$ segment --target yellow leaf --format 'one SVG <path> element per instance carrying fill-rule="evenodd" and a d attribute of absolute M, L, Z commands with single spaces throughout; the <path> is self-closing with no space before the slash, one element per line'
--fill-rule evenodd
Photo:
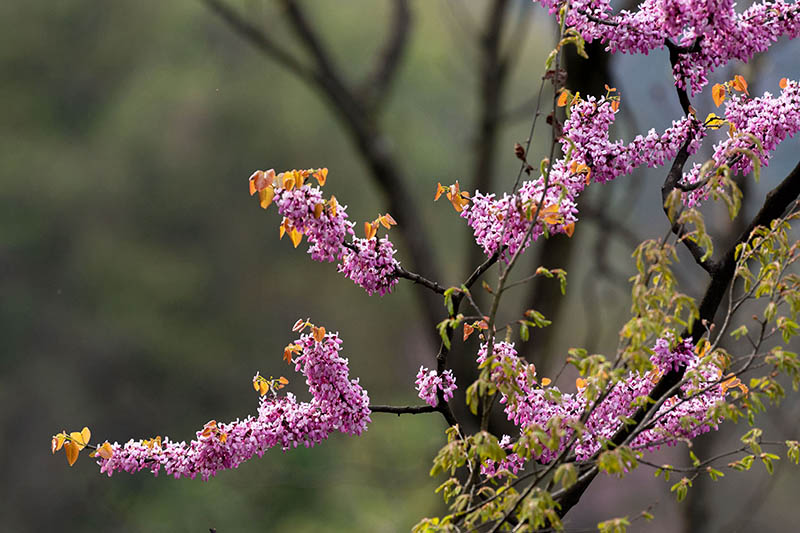
<path fill-rule="evenodd" d="M 269 386 L 267 382 L 262 380 L 259 384 L 258 389 L 261 396 L 264 396 L 269 390 Z"/>
<path fill-rule="evenodd" d="M 724 85 L 720 84 L 715 84 L 712 88 L 712 97 L 714 101 L 716 106 L 719 107 L 726 98 L 726 89 Z"/>
<path fill-rule="evenodd" d="M 95 454 L 98 455 L 104 459 L 110 459 L 113 455 L 113 448 L 107 440 L 105 443 L 96 450 Z"/>
<path fill-rule="evenodd" d="M 545 378 L 547 377 L 541 379 L 541 385 L 544 386 L 548 386 L 553 381 L 549 378 Z"/>
<path fill-rule="evenodd" d="M 337 202 L 335 196 L 332 195 L 329 201 L 329 205 L 331 210 L 331 215 L 334 217 L 338 216 L 337 215 Z"/>
<path fill-rule="evenodd" d="M 284 218 L 279 228 L 279 231 L 280 239 L 282 239 L 289 226 L 288 223 L 288 219 Z"/>
<path fill-rule="evenodd" d="M 78 458 L 81 449 L 77 443 L 70 441 L 64 443 L 64 448 L 68 464 L 70 466 L 74 465 Z"/>
<path fill-rule="evenodd" d="M 52 437 L 51 450 L 54 455 L 57 451 L 61 449 L 64 443 L 66 438 L 66 432 L 62 432 Z"/>
<path fill-rule="evenodd" d="M 581 378 L 577 378 L 576 381 L 576 387 L 580 390 L 581 390 L 586 387 L 586 382 L 585 380 Z"/>
<path fill-rule="evenodd" d="M 272 203 L 275 193 L 274 187 L 269 186 L 259 191 L 259 198 L 260 206 L 265 209 Z"/>
<path fill-rule="evenodd" d="M 302 240 L 303 234 L 295 229 L 293 227 L 289 233 L 289 237 L 292 242 L 294 246 L 296 249 Z"/>
<path fill-rule="evenodd" d="M 79 446 L 79 450 L 83 449 L 88 443 L 91 434 L 88 428 L 85 426 L 81 432 L 70 432 L 70 438 L 73 442 Z"/>
<path fill-rule="evenodd" d="M 293 171 L 292 172 L 284 173 L 282 181 L 282 187 L 288 191 L 291 191 L 294 187 L 296 182 Z"/>
<path fill-rule="evenodd" d="M 227 440 L 227 434 L 224 432 L 220 432 L 219 437 L 219 439 L 221 443 L 225 443 Z"/>

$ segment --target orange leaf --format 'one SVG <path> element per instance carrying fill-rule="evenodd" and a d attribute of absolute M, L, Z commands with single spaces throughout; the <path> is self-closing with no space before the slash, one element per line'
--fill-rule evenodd
<path fill-rule="evenodd" d="M 376 236 L 377 230 L 377 224 L 375 223 L 365 222 L 364 225 L 366 239 L 369 240 Z"/>
<path fill-rule="evenodd" d="M 604 86 L 608 93 L 609 92 L 613 92 L 617 90 L 616 88 L 609 87 L 608 84 L 604 84 Z"/>
<path fill-rule="evenodd" d="M 314 339 L 318 342 L 322 342 L 324 339 L 326 332 L 325 328 L 321 326 L 322 327 L 314 328 L 313 331 L 313 335 Z"/>
<path fill-rule="evenodd" d="M 296 249 L 302 240 L 303 234 L 295 229 L 293 227 L 289 233 L 289 237 L 292 242 L 294 246 Z"/>
<path fill-rule="evenodd" d="M 562 107 L 566 106 L 569 94 L 569 91 L 565 90 L 562 90 L 558 97 L 557 102 L 558 107 Z"/>
<path fill-rule="evenodd" d="M 566 235 L 571 238 L 573 236 L 575 227 L 575 223 L 573 222 L 566 226 L 565 226 L 564 230 Z"/>
<path fill-rule="evenodd" d="M 737 74 L 732 81 L 732 87 L 736 90 L 740 92 L 744 92 L 745 94 L 749 96 L 748 87 L 746 80 L 742 76 Z"/>
<path fill-rule="evenodd" d="M 779 87 L 782 89 L 785 89 L 788 85 L 788 79 L 784 77 L 784 78 L 781 79 L 779 83 Z"/>
<path fill-rule="evenodd" d="M 586 387 L 586 382 L 585 380 L 581 378 L 577 378 L 576 381 L 576 387 L 580 390 L 581 390 Z"/>
<path fill-rule="evenodd" d="M 285 385 L 289 383 L 288 379 L 282 376 L 277 380 L 282 384 Z"/>
<path fill-rule="evenodd" d="M 620 106 L 620 101 L 618 100 L 613 100 L 611 103 L 611 107 L 614 112 L 618 111 Z"/>
<path fill-rule="evenodd" d="M 547 386 L 553 381 L 549 378 L 546 378 L 546 377 L 541 379 L 541 385 L 543 386 Z"/>
<path fill-rule="evenodd" d="M 437 187 L 436 192 L 434 197 L 434 201 L 438 201 L 442 193 L 447 192 L 447 188 L 443 187 L 440 182 L 437 182 Z"/>
<path fill-rule="evenodd" d="M 263 182 L 264 178 L 264 170 L 257 170 L 250 176 L 249 181 L 249 186 L 250 196 L 254 195 L 259 190 L 258 185 Z"/>
<path fill-rule="evenodd" d="M 258 391 L 260 387 L 260 382 L 257 377 L 256 379 L 253 380 L 253 384 L 254 390 Z"/>
<path fill-rule="evenodd" d="M 554 204 L 549 205 L 542 210 L 542 220 L 549 224 L 555 224 L 560 223 L 562 219 L 561 215 L 558 211 L 558 205 Z"/>
<path fill-rule="evenodd" d="M 275 190 L 270 186 L 259 191 L 259 199 L 260 205 L 263 209 L 267 209 L 267 208 L 272 202 L 275 194 Z"/>
<path fill-rule="evenodd" d="M 331 215 L 334 217 L 338 216 L 337 215 L 337 207 L 338 205 L 335 196 L 332 195 L 328 203 L 329 207 L 330 205 Z"/>
<path fill-rule="evenodd" d="M 74 442 L 70 441 L 64 443 L 64 448 L 66 456 L 69 466 L 73 466 L 78 459 L 79 453 L 81 448 Z"/>
<path fill-rule="evenodd" d="M 395 219 L 388 213 L 387 212 L 384 216 L 387 221 L 390 225 L 397 225 L 397 223 Z"/>
<path fill-rule="evenodd" d="M 220 432 L 219 437 L 219 439 L 221 443 L 225 443 L 227 439 L 227 434 L 224 432 Z"/>
<path fill-rule="evenodd" d="M 107 440 L 102 446 L 98 447 L 95 453 L 104 459 L 110 459 L 113 455 L 113 448 Z"/>
<path fill-rule="evenodd" d="M 279 228 L 279 232 L 280 238 L 281 240 L 289 227 L 288 219 L 284 218 Z"/>
<path fill-rule="evenodd" d="M 466 341 L 469 337 L 474 331 L 474 327 L 468 324 L 464 324 L 463 329 L 463 341 Z"/>
<path fill-rule="evenodd" d="M 264 396 L 269 390 L 269 386 L 267 382 L 262 380 L 259 384 L 258 389 L 261 396 Z"/>
<path fill-rule="evenodd" d="M 324 205 L 323 203 L 319 203 L 314 206 L 314 210 L 313 211 L 315 219 L 319 219 L 323 213 Z"/>
<path fill-rule="evenodd" d="M 322 168 L 314 172 L 313 176 L 318 182 L 321 187 L 325 185 L 328 173 L 328 168 Z"/>
<path fill-rule="evenodd" d="M 724 85 L 720 84 L 715 84 L 712 88 L 712 96 L 715 103 L 718 108 L 726 98 L 726 89 Z"/>

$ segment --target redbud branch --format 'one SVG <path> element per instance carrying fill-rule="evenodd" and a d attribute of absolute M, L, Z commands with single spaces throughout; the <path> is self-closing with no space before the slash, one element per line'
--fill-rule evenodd
<path fill-rule="evenodd" d="M 426 404 L 427 405 L 415 406 L 400 406 L 378 405 L 369 405 L 369 411 L 377 413 L 387 413 L 399 415 L 404 414 L 416 414 L 437 412 L 437 408 Z"/>
<path fill-rule="evenodd" d="M 446 290 L 437 282 L 429 280 L 418 274 L 410 272 L 399 266 L 395 270 L 394 275 L 395 277 L 407 279 L 417 284 L 419 284 L 429 289 L 438 294 L 443 295 Z"/>

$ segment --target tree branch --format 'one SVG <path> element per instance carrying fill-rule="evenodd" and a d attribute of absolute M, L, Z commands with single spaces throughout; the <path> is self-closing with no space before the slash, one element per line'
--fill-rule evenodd
<path fill-rule="evenodd" d="M 412 23 L 411 11 L 407 0 L 394 0 L 390 30 L 382 50 L 376 56 L 376 60 L 372 72 L 366 76 L 359 91 L 363 95 L 363 99 L 368 107 L 373 111 L 381 107 L 396 74 L 399 66 L 407 48 L 408 38 Z"/>
<path fill-rule="evenodd" d="M 386 413 L 395 414 L 399 416 L 402 414 L 419 414 L 436 412 L 438 408 L 425 404 L 427 405 L 415 406 L 399 406 L 377 405 L 369 405 L 369 411 L 376 413 Z"/>
<path fill-rule="evenodd" d="M 244 38 L 261 51 L 273 59 L 279 64 L 306 82 L 310 82 L 314 77 L 312 71 L 291 54 L 276 44 L 265 31 L 246 20 L 223 0 L 202 0 L 205 5 L 225 22 L 235 33 Z"/>
<path fill-rule="evenodd" d="M 689 156 L 688 148 L 694 138 L 690 134 L 687 138 L 684 144 L 679 151 L 666 178 L 661 190 L 662 202 L 662 207 L 669 220 L 669 209 L 667 203 L 669 197 L 673 190 L 677 188 L 683 173 L 683 168 Z M 692 240 L 686 237 L 687 231 L 684 225 L 670 220 L 671 225 L 671 230 L 686 247 L 698 265 L 711 274 L 715 266 L 710 259 L 704 259 L 705 254 L 705 250 Z"/>

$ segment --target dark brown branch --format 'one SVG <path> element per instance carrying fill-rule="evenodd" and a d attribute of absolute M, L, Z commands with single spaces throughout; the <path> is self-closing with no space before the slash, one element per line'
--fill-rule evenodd
<path fill-rule="evenodd" d="M 679 151 L 666 178 L 661 190 L 662 204 L 665 213 L 669 219 L 668 199 L 673 190 L 677 188 L 679 181 L 683 174 L 683 168 L 689 156 L 688 147 L 694 140 L 690 132 L 684 144 Z M 682 241 L 698 265 L 709 273 L 715 268 L 710 259 L 704 259 L 705 254 L 705 250 L 692 240 L 686 237 L 687 231 L 684 225 L 670 220 L 672 232 Z"/>
<path fill-rule="evenodd" d="M 674 69 L 678 63 L 681 54 L 688 54 L 699 50 L 700 37 L 694 41 L 693 45 L 689 47 L 682 47 L 675 44 L 669 39 L 665 39 L 665 44 L 669 51 L 670 64 Z M 691 105 L 686 88 L 682 88 L 677 85 L 675 85 L 681 107 L 685 115 L 690 115 Z"/>
<path fill-rule="evenodd" d="M 274 42 L 265 31 L 246 20 L 222 0 L 202 0 L 208 8 L 223 20 L 232 30 L 255 46 L 262 52 L 274 59 L 280 65 L 307 82 L 313 79 L 313 73 L 295 57 Z"/>
<path fill-rule="evenodd" d="M 699 322 L 705 321 L 712 323 L 718 308 L 724 297 L 728 286 L 734 278 L 736 261 L 735 254 L 738 245 L 748 240 L 753 230 L 759 226 L 767 226 L 774 220 L 780 218 L 783 214 L 800 196 L 800 163 L 799 163 L 782 182 L 768 194 L 761 209 L 742 233 L 710 271 L 711 280 L 699 307 Z M 577 503 L 596 475 L 597 471 L 581 480 L 564 493 L 559 502 L 561 506 L 558 515 L 563 516 Z M 648 396 L 655 402 L 659 402 L 682 380 L 685 369 L 682 367 L 678 370 L 673 370 L 664 375 Z M 649 413 L 651 408 L 640 408 L 633 416 L 633 424 L 623 426 L 611 440 L 612 446 L 619 446 L 625 443 L 631 434 Z M 704 333 L 704 328 L 695 328 L 693 332 L 684 331 L 682 337 L 690 337 L 696 344 Z"/>
<path fill-rule="evenodd" d="M 377 55 L 372 72 L 366 76 L 359 91 L 370 109 L 374 111 L 381 107 L 395 76 L 407 48 L 408 38 L 412 23 L 411 13 L 408 0 L 393 0 L 392 16 L 389 33 L 383 48 Z"/>
<path fill-rule="evenodd" d="M 399 415 L 404 414 L 417 414 L 437 412 L 437 408 L 426 404 L 427 405 L 415 406 L 399 406 L 377 405 L 369 405 L 369 411 L 376 413 L 387 413 Z"/>
<path fill-rule="evenodd" d="M 437 282 L 429 280 L 415 273 L 410 272 L 401 267 L 397 267 L 394 274 L 397 277 L 407 279 L 415 283 L 420 284 L 439 294 L 444 295 L 445 289 Z"/>

